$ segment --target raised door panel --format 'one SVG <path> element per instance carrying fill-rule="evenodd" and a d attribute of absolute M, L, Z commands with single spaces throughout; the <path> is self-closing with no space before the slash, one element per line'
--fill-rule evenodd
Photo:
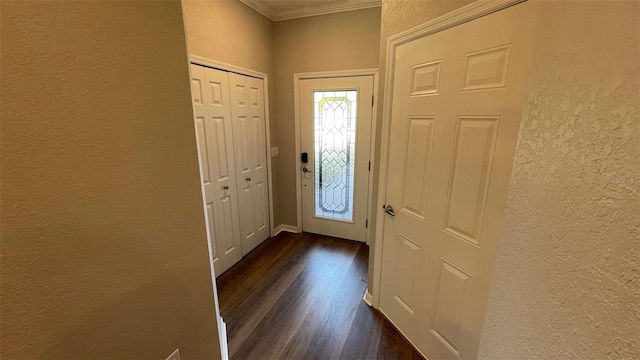
<path fill-rule="evenodd" d="M 429 330 L 432 335 L 452 352 L 456 357 L 460 355 L 460 351 L 465 333 L 465 326 L 464 321 L 468 306 L 470 293 L 473 277 L 468 273 L 447 260 L 440 258 L 440 264 L 438 272 L 438 282 L 436 288 L 435 295 L 436 301 L 433 313 L 433 328 Z"/>
<path fill-rule="evenodd" d="M 454 146 L 455 151 L 451 171 L 445 218 L 445 231 L 474 244 L 479 245 L 488 188 L 490 179 L 499 120 L 498 117 L 459 117 L 457 131 Z"/>
<path fill-rule="evenodd" d="M 253 169 L 252 158 L 254 158 L 253 145 L 254 140 L 251 133 L 251 125 L 249 118 L 246 116 L 239 116 L 235 119 L 239 124 L 240 133 L 237 135 L 241 138 L 235 137 L 241 144 L 240 151 L 237 155 L 240 159 L 240 163 L 241 165 L 240 170 L 243 175 L 247 175 L 251 173 Z"/>
<path fill-rule="evenodd" d="M 220 205 L 221 211 L 220 217 L 222 230 L 224 233 L 224 237 L 222 242 L 221 240 L 221 252 L 227 255 L 241 249 L 237 249 L 237 245 L 234 241 L 233 227 L 234 229 L 233 219 L 235 215 L 233 209 L 231 198 L 231 194 L 220 199 L 221 207 Z"/>
<path fill-rule="evenodd" d="M 208 151 L 212 152 L 216 156 L 210 156 L 208 167 L 212 168 L 218 182 L 228 180 L 230 176 L 229 171 L 229 165 L 228 156 L 229 146 L 227 143 L 225 135 L 229 130 L 227 128 L 229 120 L 221 117 L 211 117 L 206 123 L 205 129 L 208 141 L 207 146 Z"/>
<path fill-rule="evenodd" d="M 254 177 L 254 197 L 256 213 L 256 221 L 255 226 L 259 236 L 264 238 L 268 236 L 269 218 L 268 188 L 267 177 L 266 152 L 265 122 L 263 116 L 256 116 L 252 116 L 251 127 L 253 154 L 254 155 L 252 164 Z M 260 103 L 259 93 L 256 88 L 252 88 L 252 107 L 257 107 Z"/>
<path fill-rule="evenodd" d="M 255 193 L 255 198 L 256 202 L 255 211 L 256 212 L 255 219 L 255 228 L 259 231 L 268 230 L 269 221 L 268 206 L 267 208 L 268 200 L 268 191 L 266 183 L 263 181 L 256 184 L 254 189 Z"/>
<path fill-rule="evenodd" d="M 439 60 L 413 66 L 412 76 L 411 77 L 411 96 L 434 95 L 438 94 L 439 88 L 440 74 L 441 60 Z"/>
<path fill-rule="evenodd" d="M 242 215 L 242 222 L 243 226 L 242 231 L 243 239 L 251 240 L 255 233 L 255 211 L 252 205 L 253 201 L 253 194 L 254 192 L 251 186 L 248 185 L 242 189 L 240 194 L 241 200 L 241 205 L 247 210 Z"/>
<path fill-rule="evenodd" d="M 253 157 L 251 166 L 252 166 L 254 171 L 260 171 L 262 176 L 262 170 L 266 170 L 265 161 L 265 156 L 263 149 L 266 149 L 265 137 L 264 128 L 265 123 L 263 118 L 260 116 L 252 116 L 251 125 L 251 146 L 253 147 L 252 152 Z"/>
<path fill-rule="evenodd" d="M 402 191 L 402 205 L 401 210 L 410 215 L 422 221 L 425 221 L 425 214 L 429 181 L 429 175 L 431 166 L 431 157 L 434 129 L 434 117 L 411 117 L 409 121 L 404 165 L 405 167 Z"/>
<path fill-rule="evenodd" d="M 226 270 L 224 266 L 223 262 L 220 257 L 221 252 L 220 247 L 220 242 L 217 238 L 215 229 L 217 229 L 218 225 L 215 220 L 214 211 L 214 203 L 210 202 L 206 202 L 206 209 L 207 219 L 210 226 L 212 246 L 212 254 L 213 258 L 214 270 L 216 274 L 220 273 L 220 274 Z"/>
<path fill-rule="evenodd" d="M 483 90 L 498 88 L 503 88 L 506 86 L 507 72 L 510 55 L 510 44 L 474 52 L 465 55 L 462 91 Z"/>
<path fill-rule="evenodd" d="M 395 276 L 397 280 L 396 285 L 396 291 L 393 297 L 396 302 L 411 316 L 415 316 L 415 284 L 418 264 L 420 257 L 420 246 L 412 240 L 401 234 L 398 234 L 398 250 L 396 262 Z"/>
<path fill-rule="evenodd" d="M 402 330 L 405 336 L 411 337 L 415 335 L 415 330 L 413 326 L 416 320 L 416 312 L 419 307 L 416 289 L 416 281 L 420 281 L 419 271 L 422 254 L 422 247 L 410 238 L 389 228 L 385 228 L 385 240 L 392 240 L 384 243 L 383 256 L 388 260 L 384 265 L 383 270 L 380 303 L 380 309 L 383 314 L 393 320 L 394 325 Z"/>
<path fill-rule="evenodd" d="M 199 147 L 198 147 L 201 164 L 202 180 L 206 188 L 211 182 L 212 176 L 211 172 L 209 155 L 207 151 L 207 148 L 205 132 L 205 124 L 206 118 L 204 117 L 196 116 L 195 121 L 196 131 L 198 138 Z"/>

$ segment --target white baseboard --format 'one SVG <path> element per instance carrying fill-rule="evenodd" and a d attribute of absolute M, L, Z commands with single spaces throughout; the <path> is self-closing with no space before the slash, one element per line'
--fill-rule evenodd
<path fill-rule="evenodd" d="M 274 236 L 275 236 L 284 231 L 287 232 L 294 233 L 298 233 L 297 227 L 289 225 L 281 224 L 274 229 Z"/>
<path fill-rule="evenodd" d="M 228 342 L 226 324 L 223 320 L 221 316 L 218 319 L 218 325 L 219 335 L 221 347 L 221 356 L 222 360 L 229 360 L 228 347 Z"/>
<path fill-rule="evenodd" d="M 363 300 L 367 305 L 371 307 L 372 305 L 372 295 L 368 292 L 368 288 L 366 291 L 365 289 L 365 293 L 363 299 Z"/>

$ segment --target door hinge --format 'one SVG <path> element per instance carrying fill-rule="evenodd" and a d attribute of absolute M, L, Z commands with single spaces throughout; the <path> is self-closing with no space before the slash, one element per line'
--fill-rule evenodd
<path fill-rule="evenodd" d="M 366 219 L 365 226 L 365 228 L 368 228 L 368 219 Z"/>
<path fill-rule="evenodd" d="M 369 161 L 368 165 L 368 169 L 370 172 L 371 168 L 371 161 Z"/>
<path fill-rule="evenodd" d="M 374 95 L 372 95 L 372 103 L 371 104 L 373 108 L 374 105 Z"/>

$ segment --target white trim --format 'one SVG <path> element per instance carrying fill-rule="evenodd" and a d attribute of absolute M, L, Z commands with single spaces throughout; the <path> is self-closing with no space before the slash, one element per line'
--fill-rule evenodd
<path fill-rule="evenodd" d="M 282 232 L 299 233 L 296 226 L 281 224 L 273 230 L 274 234 L 273 236 L 276 236 Z"/>
<path fill-rule="evenodd" d="M 219 319 L 218 317 L 218 328 L 220 333 L 219 336 L 221 340 L 221 360 L 229 360 L 228 348 L 228 344 L 227 329 L 226 324 L 223 320 L 221 316 Z"/>
<path fill-rule="evenodd" d="M 301 168 L 300 151 L 301 146 L 300 141 L 300 119 L 299 112 L 300 114 L 299 95 L 299 84 L 300 78 L 294 72 L 294 150 L 296 182 L 295 181 L 296 187 L 296 224 L 297 232 L 302 232 L 302 200 L 301 177 L 300 171 Z"/>
<path fill-rule="evenodd" d="M 276 15 L 273 9 L 263 2 L 258 0 L 238 0 L 265 17 L 272 21 L 276 21 L 275 19 Z"/>
<path fill-rule="evenodd" d="M 223 321 L 220 314 L 215 269 L 213 261 L 214 258 L 212 249 L 211 226 L 208 218 L 206 202 L 206 193 L 204 187 L 203 175 L 202 171 L 200 154 L 199 147 L 200 149 L 199 139 L 194 120 L 194 134 L 196 142 L 196 151 L 198 159 L 198 170 L 199 170 L 203 215 L 205 223 L 205 228 L 206 234 L 212 284 L 214 303 L 214 311 L 217 323 L 219 347 L 222 355 L 228 346 L 226 335 L 226 328 L 224 335 L 221 331 L 220 322 Z M 188 66 L 189 72 L 189 82 L 191 82 L 192 77 L 191 66 Z M 195 120 L 195 105 L 192 101 L 192 112 Z"/>
<path fill-rule="evenodd" d="M 227 71 L 258 78 L 263 79 L 267 79 L 267 74 L 249 69 L 233 65 L 219 61 L 210 59 L 195 55 L 191 54 L 190 53 L 189 58 L 190 63 L 206 66 L 222 70 Z"/>
<path fill-rule="evenodd" d="M 265 125 L 267 168 L 268 183 L 269 185 L 268 190 L 270 229 L 271 229 L 270 236 L 274 236 L 274 212 L 273 193 L 272 170 L 272 159 L 270 154 L 271 144 L 270 122 L 269 109 L 269 90 L 268 76 L 267 74 L 244 68 L 237 66 L 191 54 L 189 56 L 189 62 L 193 64 L 206 66 L 222 70 L 236 73 L 261 79 L 264 81 L 264 93 L 265 115 Z"/>
<path fill-rule="evenodd" d="M 318 79 L 331 78 L 342 77 L 365 76 L 375 76 L 378 72 L 378 68 L 369 68 L 365 69 L 345 70 L 332 71 L 314 72 L 294 73 L 294 79 L 302 80 L 305 79 Z"/>
<path fill-rule="evenodd" d="M 180 359 L 180 357 L 179 348 L 175 348 L 177 349 L 170 355 L 169 356 L 166 360 Z"/>
<path fill-rule="evenodd" d="M 265 113 L 265 123 L 266 149 L 267 167 L 267 171 L 269 186 L 268 190 L 269 206 L 269 210 L 270 212 L 269 217 L 270 225 L 270 229 L 274 229 L 274 208 L 273 185 L 272 175 L 273 171 L 272 167 L 271 146 L 270 115 L 269 114 L 270 110 L 269 103 L 269 84 L 267 75 L 265 73 L 265 77 L 263 79 L 264 83 Z M 273 232 L 271 232 L 270 236 L 273 236 Z"/>
<path fill-rule="evenodd" d="M 388 166 L 389 141 L 393 98 L 393 91 L 396 47 L 453 27 L 503 9 L 519 3 L 526 0 L 479 0 L 477 1 L 391 37 L 387 41 L 386 63 L 387 67 L 384 89 L 384 96 L 381 149 L 380 154 L 380 165 L 378 195 L 378 203 L 375 207 L 377 215 L 376 222 L 374 249 L 373 276 L 370 289 L 373 296 L 373 307 L 379 309 L 382 260 L 382 244 L 384 224 L 384 211 L 378 211 L 386 202 L 386 185 Z"/>
<path fill-rule="evenodd" d="M 274 21 L 278 21 L 294 19 L 335 13 L 381 7 L 381 1 L 377 1 L 365 1 L 356 4 L 338 5 L 332 5 L 332 3 L 322 4 L 321 6 L 307 7 L 300 9 L 291 10 L 279 12 L 277 14 Z"/>
<path fill-rule="evenodd" d="M 370 246 L 372 241 L 375 237 L 375 228 L 371 225 L 375 222 L 373 220 L 376 215 L 376 204 L 373 203 L 374 187 L 374 178 L 376 163 L 376 141 L 377 129 L 378 97 L 378 90 L 379 84 L 378 71 L 374 76 L 373 94 L 372 123 L 371 131 L 370 152 L 369 188 L 368 201 L 368 227 L 366 231 L 366 244 Z"/>
<path fill-rule="evenodd" d="M 369 159 L 372 165 L 369 174 L 369 190 L 367 202 L 367 216 L 370 224 L 375 212 L 372 205 L 374 164 L 375 154 L 375 143 L 377 107 L 377 98 L 378 76 L 379 72 L 377 68 L 335 71 L 319 72 L 294 73 L 294 95 L 295 129 L 295 153 L 296 175 L 296 190 L 297 232 L 302 232 L 302 187 L 300 170 L 302 165 L 300 161 L 300 133 L 301 121 L 299 91 L 300 80 L 311 79 L 319 79 L 345 77 L 373 76 L 373 89 L 374 101 L 372 111 Z M 370 239 L 374 233 L 373 227 L 369 227 L 366 231 L 365 243 L 369 244 Z"/>
<path fill-rule="evenodd" d="M 260 0 L 240 0 L 241 2 L 272 21 L 280 21 L 313 16 L 364 9 L 377 7 L 381 6 L 381 0 L 360 0 L 349 3 L 331 2 L 314 5 L 306 6 L 300 8 L 277 11 L 273 9 L 267 4 Z"/>
<path fill-rule="evenodd" d="M 367 305 L 371 307 L 372 305 L 372 296 L 369 292 L 367 288 L 365 291 L 365 293 L 363 299 L 363 300 Z"/>

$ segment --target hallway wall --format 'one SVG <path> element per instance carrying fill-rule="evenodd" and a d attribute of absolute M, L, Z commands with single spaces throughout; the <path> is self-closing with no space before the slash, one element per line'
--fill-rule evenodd
<path fill-rule="evenodd" d="M 531 358 L 635 359 L 640 357 L 639 331 L 640 257 L 640 34 L 640 2 L 550 2 L 540 1 L 536 48 L 528 102 L 525 107 L 510 188 L 503 231 L 497 256 L 481 342 L 480 357 L 488 359 Z"/>
<path fill-rule="evenodd" d="M 62 1 L 4 1 L 0 2 L 2 58 L 0 152 L 1 156 L 0 327 L 0 355 L 1 359 L 165 359 L 178 347 L 184 359 L 220 359 L 220 353 L 200 183 L 181 8 L 179 1 Z"/>
<path fill-rule="evenodd" d="M 280 197 L 277 211 L 281 216 L 276 225 L 281 223 L 295 226 L 297 221 L 296 202 L 296 175 L 295 160 L 297 155 L 295 151 L 293 74 L 300 72 L 335 71 L 378 67 L 380 20 L 380 7 L 361 10 L 276 22 L 274 28 L 276 90 L 277 96 L 276 103 L 278 118 L 278 137 L 280 149 L 279 188 Z"/>
<path fill-rule="evenodd" d="M 278 146 L 278 136 L 276 104 L 276 96 L 274 62 L 274 26 L 273 22 L 237 0 L 218 0 L 212 1 L 190 0 L 182 0 L 182 8 L 184 20 L 188 53 L 267 74 L 268 78 L 270 131 L 271 147 Z M 275 226 L 279 225 L 281 217 L 278 205 L 281 203 L 278 190 L 279 178 L 279 156 L 272 159 L 272 174 L 274 205 L 274 214 Z"/>

